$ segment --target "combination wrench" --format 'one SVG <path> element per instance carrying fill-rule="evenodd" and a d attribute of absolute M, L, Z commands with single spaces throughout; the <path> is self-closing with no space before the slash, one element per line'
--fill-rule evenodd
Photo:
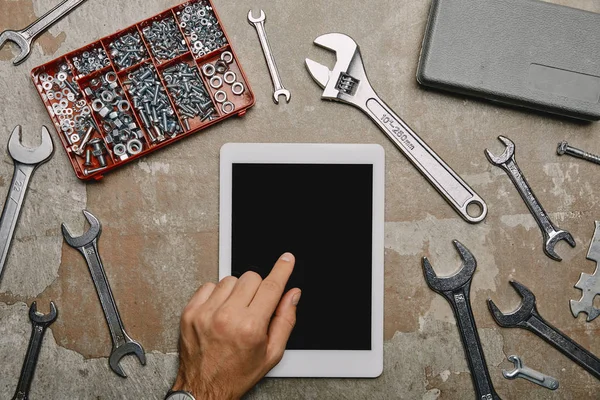
<path fill-rule="evenodd" d="M 121 359 L 125 356 L 131 354 L 136 355 L 142 365 L 146 365 L 146 359 L 144 351 L 141 345 L 135 341 L 125 332 L 122 321 L 107 278 L 104 269 L 98 250 L 97 241 L 101 233 L 101 225 L 98 219 L 88 211 L 82 211 L 90 225 L 90 229 L 80 237 L 73 237 L 64 223 L 62 225 L 62 232 L 66 243 L 70 246 L 78 250 L 84 257 L 88 265 L 111 335 L 113 346 L 109 360 L 109 367 L 119 376 L 126 378 L 126 375 L 119 364 Z"/>
<path fill-rule="evenodd" d="M 547 213 L 541 205 L 524 176 L 516 161 L 515 154 L 515 144 L 509 139 L 503 136 L 499 136 L 498 139 L 505 144 L 506 148 L 503 154 L 498 157 L 493 155 L 490 150 L 486 150 L 485 154 L 491 164 L 499 167 L 505 171 L 513 182 L 522 198 L 536 221 L 542 232 L 544 243 L 544 251 L 547 256 L 557 261 L 563 260 L 554 250 L 555 246 L 559 241 L 564 240 L 572 247 L 576 247 L 576 242 L 570 233 L 566 231 L 557 229 L 550 219 Z"/>
<path fill-rule="evenodd" d="M 29 392 L 39 356 L 46 329 L 58 318 L 58 312 L 54 302 L 50 302 L 50 313 L 45 315 L 38 312 L 36 302 L 33 302 L 29 311 L 29 317 L 32 324 L 32 331 L 28 347 L 22 368 L 17 388 L 12 400 L 28 400 Z"/>
<path fill-rule="evenodd" d="M 509 328 L 520 328 L 528 330 L 532 332 L 547 342 L 582 367 L 595 377 L 600 380 L 600 359 L 586 350 L 558 329 L 554 327 L 541 317 L 537 309 L 535 296 L 530 290 L 523 285 L 515 281 L 510 281 L 513 288 L 519 293 L 522 298 L 522 302 L 518 309 L 512 313 L 506 314 L 502 313 L 492 300 L 488 298 L 488 305 L 491 313 L 496 323 L 502 327 Z"/>
<path fill-rule="evenodd" d="M 470 251 L 457 240 L 453 242 L 461 257 L 463 264 L 460 270 L 452 276 L 442 278 L 437 276 L 427 257 L 423 257 L 423 267 L 426 281 L 429 287 L 448 301 L 454 312 L 463 346 L 467 359 L 478 400 L 499 400 L 500 398 L 495 391 L 489 372 L 475 322 L 470 301 L 470 289 L 473 276 L 477 266 L 476 260 Z"/>
<path fill-rule="evenodd" d="M 324 89 L 322 99 L 347 103 L 360 109 L 369 116 L 392 142 L 460 215 L 468 222 L 475 223 L 483 221 L 487 214 L 487 206 L 483 199 L 457 174 L 398 116 L 378 97 L 368 80 L 358 44 L 349 36 L 339 33 L 330 33 L 318 37 L 313 41 L 317 46 L 336 52 L 337 61 L 332 71 L 325 66 L 310 59 L 305 60 L 307 68 L 313 79 Z M 476 207 L 477 213 L 473 212 Z"/>
<path fill-rule="evenodd" d="M 513 380 L 518 378 L 522 378 L 538 385 L 555 391 L 559 386 L 559 382 L 554 378 L 534 370 L 524 365 L 522 360 L 518 356 L 512 355 L 507 358 L 514 364 L 514 369 L 511 371 L 503 370 L 503 375 L 506 379 Z"/>
<path fill-rule="evenodd" d="M 275 104 L 279 104 L 279 98 L 281 95 L 285 96 L 286 102 L 289 103 L 292 94 L 283 86 L 279 72 L 268 40 L 264 24 L 266 19 L 266 16 L 263 10 L 260 10 L 260 15 L 258 18 L 254 18 L 252 14 L 252 10 L 250 10 L 247 17 L 250 24 L 255 27 L 267 64 L 274 88 L 274 93 L 273 95 Z"/>
<path fill-rule="evenodd" d="M 41 145 L 34 149 L 24 147 L 21 143 L 21 126 L 16 126 L 9 139 L 8 146 L 8 152 L 14 163 L 14 171 L 11 184 L 0 219 L 0 279 L 2 274 L 9 252 L 12 239 L 24 200 L 30 179 L 37 168 L 52 157 L 54 150 L 53 143 L 48 129 L 44 126 L 41 132 Z"/>
<path fill-rule="evenodd" d="M 0 48 L 8 41 L 14 42 L 20 49 L 20 54 L 12 61 L 15 66 L 20 64 L 30 55 L 32 41 L 38 37 L 42 33 L 59 20 L 65 16 L 86 0 L 65 0 L 49 11 L 44 15 L 27 27 L 19 31 L 11 30 L 6 30 L 0 34 Z"/>

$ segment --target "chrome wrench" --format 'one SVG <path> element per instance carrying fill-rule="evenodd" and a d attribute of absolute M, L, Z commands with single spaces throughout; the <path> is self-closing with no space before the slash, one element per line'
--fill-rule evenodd
<path fill-rule="evenodd" d="M 247 17 L 250 24 L 254 26 L 257 31 L 259 39 L 274 87 L 274 101 L 277 105 L 279 102 L 279 96 L 284 95 L 288 104 L 292 94 L 283 86 L 277 66 L 269 43 L 264 25 L 266 18 L 264 11 L 260 9 L 260 15 L 257 19 L 252 16 L 252 10 L 250 10 Z"/>
<path fill-rule="evenodd" d="M 0 279 L 9 252 L 12 239 L 25 197 L 29 181 L 35 170 L 41 165 L 46 162 L 52 157 L 54 149 L 52 140 L 49 132 L 46 127 L 42 127 L 42 139 L 41 144 L 38 148 L 32 149 L 24 147 L 21 143 L 21 126 L 16 126 L 9 139 L 8 146 L 8 151 L 14 163 L 14 172 L 11 184 L 0 219 Z"/>
<path fill-rule="evenodd" d="M 30 55 L 32 41 L 38 37 L 42 33 L 59 20 L 65 16 L 75 8 L 86 0 L 65 0 L 49 11 L 44 15 L 27 27 L 19 31 L 10 30 L 6 30 L 0 34 L 0 48 L 8 41 L 12 41 L 20 48 L 21 52 L 13 61 L 13 65 L 19 65 Z"/>
<path fill-rule="evenodd" d="M 483 199 L 457 174 L 398 116 L 378 97 L 368 80 L 358 44 L 349 36 L 339 33 L 330 33 L 317 37 L 313 43 L 319 46 L 336 52 L 337 62 L 332 70 L 310 59 L 306 59 L 306 66 L 313 79 L 324 89 L 322 99 L 342 102 L 353 105 L 368 115 L 395 145 L 444 198 L 467 222 L 476 223 L 483 221 L 487 214 L 487 206 Z M 477 215 L 470 215 L 468 211 L 469 206 L 475 206 L 479 209 Z"/>
<path fill-rule="evenodd" d="M 515 368 L 511 371 L 503 370 L 503 375 L 506 379 L 513 380 L 518 378 L 522 378 L 541 386 L 555 391 L 559 386 L 559 382 L 554 378 L 534 370 L 524 365 L 521 359 L 517 355 L 512 355 L 507 358 L 513 363 Z"/>

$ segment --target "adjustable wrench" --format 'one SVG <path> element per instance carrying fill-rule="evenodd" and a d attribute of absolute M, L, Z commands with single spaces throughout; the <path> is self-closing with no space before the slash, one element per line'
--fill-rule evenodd
<path fill-rule="evenodd" d="M 109 360 L 110 368 L 119 376 L 126 378 L 126 375 L 119 364 L 121 359 L 125 356 L 131 354 L 136 355 L 142 365 L 146 365 L 146 359 L 144 351 L 141 345 L 129 337 L 125 331 L 108 281 L 102 263 L 98 250 L 97 241 L 101 233 L 101 225 L 98 219 L 88 211 L 82 211 L 90 225 L 90 229 L 80 237 L 73 238 L 66 225 L 62 223 L 62 232 L 66 243 L 81 252 L 87 262 L 111 335 L 113 346 Z"/>
<path fill-rule="evenodd" d="M 23 62 L 30 55 L 32 41 L 38 37 L 42 33 L 59 20 L 65 16 L 75 8 L 86 0 L 65 0 L 49 11 L 44 15 L 27 27 L 19 31 L 10 30 L 6 30 L 0 34 L 0 48 L 8 41 L 12 41 L 20 48 L 21 52 L 12 62 L 16 66 Z"/>
<path fill-rule="evenodd" d="M 544 251 L 547 256 L 557 261 L 563 260 L 555 251 L 554 248 L 557 242 L 564 240 L 572 247 L 576 246 L 575 240 L 569 232 L 561 230 L 557 230 L 555 226 L 551 221 L 547 213 L 543 208 L 529 185 L 522 172 L 517 164 L 515 156 L 515 144 L 509 139 L 503 136 L 497 138 L 506 145 L 506 149 L 502 155 L 498 157 L 494 156 L 489 150 L 484 151 L 490 163 L 503 169 L 508 175 L 516 187 L 519 193 L 536 221 L 542 232 L 544 241 Z"/>
<path fill-rule="evenodd" d="M 14 172 L 11 184 L 0 220 L 0 279 L 8 255 L 13 235 L 25 197 L 29 181 L 35 170 L 41 165 L 46 162 L 52 157 L 54 149 L 52 140 L 49 132 L 46 126 L 42 127 L 42 137 L 41 144 L 38 148 L 32 149 L 24 147 L 21 143 L 21 126 L 16 126 L 9 139 L 8 146 L 8 152 L 13 160 L 14 166 Z"/>
<path fill-rule="evenodd" d="M 29 316 L 32 326 L 32 331 L 28 347 L 17 388 L 12 400 L 27 400 L 42 344 L 46 329 L 57 319 L 58 313 L 54 302 L 50 302 L 50 313 L 45 315 L 37 312 L 37 305 L 34 301 L 30 307 Z"/>
<path fill-rule="evenodd" d="M 438 277 L 427 258 L 423 257 L 423 265 L 425 278 L 429 287 L 442 296 L 449 302 L 455 315 L 464 350 L 466 354 L 478 400 L 495 400 L 500 398 L 495 391 L 487 366 L 477 329 L 470 302 L 470 288 L 473 276 L 477 266 L 476 260 L 467 248 L 456 240 L 453 242 L 461 257 L 463 264 L 460 270 L 452 276 L 443 278 Z"/>
<path fill-rule="evenodd" d="M 250 10 L 247 17 L 250 24 L 254 26 L 257 31 L 259 39 L 274 87 L 274 101 L 277 105 L 279 102 L 279 96 L 284 95 L 288 104 L 292 94 L 283 86 L 277 66 L 269 43 L 264 25 L 266 18 L 264 11 L 260 9 L 260 15 L 257 19 L 252 16 L 252 10 Z"/>
<path fill-rule="evenodd" d="M 353 39 L 341 33 L 330 33 L 318 37 L 313 41 L 316 45 L 336 52 L 337 60 L 332 72 L 325 66 L 309 59 L 305 60 L 307 68 L 313 79 L 324 89 L 321 99 L 341 102 L 353 105 L 368 115 L 394 144 L 457 212 L 468 222 L 475 223 L 483 221 L 487 214 L 487 206 L 483 199 L 459 176 L 397 115 L 378 97 L 368 80 L 363 63 L 359 47 Z M 467 212 L 470 205 L 476 206 L 480 213 L 472 216 Z"/>
<path fill-rule="evenodd" d="M 515 369 L 512 371 L 503 370 L 503 375 L 506 379 L 513 380 L 518 378 L 522 378 L 541 386 L 555 391 L 559 386 L 559 382 L 554 378 L 534 370 L 524 365 L 521 359 L 518 356 L 512 355 L 507 358 L 514 364 Z"/>
<path fill-rule="evenodd" d="M 509 314 L 502 313 L 492 300 L 488 298 L 488 304 L 491 314 L 498 325 L 507 328 L 520 328 L 528 330 L 532 332 L 553 346 L 558 350 L 582 367 L 595 377 L 600 380 L 600 359 L 589 352 L 559 330 L 551 325 L 541 317 L 537 309 L 535 296 L 530 290 L 521 284 L 515 281 L 510 281 L 511 285 L 522 296 L 522 302 L 519 308 L 515 311 Z"/>

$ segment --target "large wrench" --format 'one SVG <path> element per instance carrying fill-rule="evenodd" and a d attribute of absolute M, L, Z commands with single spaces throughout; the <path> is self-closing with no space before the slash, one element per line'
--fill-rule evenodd
<path fill-rule="evenodd" d="M 353 105 L 368 115 L 394 144 L 457 212 L 468 222 L 475 223 L 483 221 L 487 214 L 487 206 L 483 199 L 458 175 L 398 116 L 378 97 L 368 80 L 358 44 L 349 36 L 339 33 L 330 33 L 318 37 L 313 41 L 316 45 L 336 52 L 337 61 L 331 72 L 327 67 L 307 58 L 306 65 L 313 79 L 324 89 L 322 99 L 342 102 Z M 475 206 L 480 210 L 476 215 L 469 215 L 468 206 Z"/>
<path fill-rule="evenodd" d="M 20 377 L 17 388 L 12 400 L 28 400 L 29 392 L 39 356 L 46 329 L 57 319 L 58 313 L 54 302 L 50 302 L 50 313 L 45 315 L 38 312 L 36 302 L 33 302 L 29 311 L 29 317 L 32 324 L 32 331 L 28 347 L 22 368 Z"/>
<path fill-rule="evenodd" d="M 42 132 L 41 145 L 34 149 L 25 148 L 21 143 L 21 126 L 16 126 L 9 139 L 8 146 L 8 152 L 13 160 L 14 166 L 14 172 L 11 184 L 0 219 L 0 279 L 8 255 L 13 235 L 25 197 L 29 181 L 35 170 L 41 165 L 46 162 L 52 157 L 54 149 L 52 140 L 49 132 L 46 126 L 42 127 Z"/>
<path fill-rule="evenodd" d="M 503 136 L 497 138 L 506 145 L 506 149 L 502 155 L 498 157 L 494 156 L 489 150 L 485 151 L 486 156 L 492 164 L 501 168 L 506 172 L 516 187 L 519 193 L 536 221 L 542 232 L 544 241 L 544 251 L 547 256 L 557 261 L 563 260 L 554 250 L 556 243 L 564 239 L 571 247 L 576 247 L 576 242 L 570 233 L 566 231 L 557 229 L 550 219 L 547 213 L 541 205 L 525 178 L 516 161 L 515 154 L 515 144 L 509 139 Z"/>
<path fill-rule="evenodd" d="M 500 398 L 495 391 L 487 366 L 477 329 L 470 302 L 470 287 L 477 264 L 476 260 L 467 248 L 456 240 L 453 242 L 463 261 L 463 267 L 452 276 L 443 278 L 438 277 L 427 258 L 423 257 L 423 265 L 426 281 L 430 288 L 445 298 L 450 304 L 455 315 L 464 349 L 466 354 L 478 400 L 495 400 Z"/>
<path fill-rule="evenodd" d="M 49 11 L 44 15 L 27 27 L 19 31 L 10 30 L 6 30 L 0 34 L 0 48 L 8 41 L 12 41 L 20 48 L 21 52 L 13 61 L 13 65 L 18 65 L 24 61 L 30 54 L 32 41 L 51 26 L 70 12 L 76 7 L 87 0 L 65 0 Z"/>
<path fill-rule="evenodd" d="M 98 219 L 88 211 L 82 211 L 90 225 L 90 229 L 80 237 L 73 238 L 66 225 L 62 223 L 62 233 L 67 244 L 81 252 L 87 262 L 111 335 L 113 346 L 109 361 L 110 368 L 119 376 L 126 378 L 126 375 L 119 364 L 121 359 L 125 356 L 131 354 L 136 355 L 142 365 L 146 365 L 146 359 L 144 351 L 141 345 L 129 337 L 125 331 L 108 281 L 102 263 L 98 250 L 97 241 L 101 233 L 101 225 Z"/>
<path fill-rule="evenodd" d="M 488 304 L 491 314 L 498 325 L 507 328 L 520 328 L 528 330 L 532 332 L 553 346 L 558 350 L 582 367 L 595 377 L 600 380 L 600 359 L 589 352 L 566 335 L 543 319 L 538 312 L 536 304 L 536 299 L 533 293 L 523 285 L 515 281 L 510 282 L 514 289 L 522 296 L 522 302 L 519 308 L 515 311 L 509 314 L 502 313 L 492 300 L 488 298 Z"/>
<path fill-rule="evenodd" d="M 274 101 L 277 105 L 279 102 L 279 96 L 284 95 L 287 103 L 289 103 L 292 94 L 283 86 L 277 66 L 269 43 L 264 25 L 266 18 L 264 11 L 260 9 L 260 15 L 257 19 L 252 16 L 252 10 L 250 10 L 247 17 L 250 24 L 256 28 L 259 39 L 274 87 Z"/>

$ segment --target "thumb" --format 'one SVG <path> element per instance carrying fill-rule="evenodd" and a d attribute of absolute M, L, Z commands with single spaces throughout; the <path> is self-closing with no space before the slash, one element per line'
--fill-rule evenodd
<path fill-rule="evenodd" d="M 285 350 L 288 341 L 296 322 L 296 309 L 301 296 L 301 290 L 296 288 L 291 290 L 284 295 L 279 304 L 272 319 L 269 327 L 268 336 L 267 359 L 273 362 L 273 366 L 279 362 Z"/>

